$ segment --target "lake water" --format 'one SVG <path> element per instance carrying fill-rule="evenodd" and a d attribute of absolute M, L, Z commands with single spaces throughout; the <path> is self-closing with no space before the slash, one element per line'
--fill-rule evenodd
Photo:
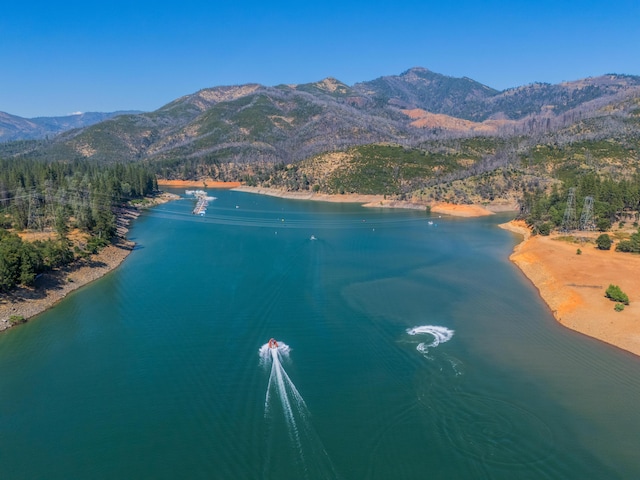
<path fill-rule="evenodd" d="M 183 199 L 147 211 L 135 222 L 129 235 L 139 246 L 117 270 L 66 298 L 61 304 L 26 324 L 0 335 L 0 479 L 19 479 L 409 479 L 640 479 L 640 376 L 640 359 L 559 326 L 526 278 L 507 259 L 518 237 L 495 226 L 509 217 L 466 219 L 427 217 L 424 212 L 360 208 L 356 205 L 293 201 L 230 191 L 211 191 L 217 197 L 203 218 L 190 215 L 195 201 Z M 271 336 L 280 343 L 276 351 L 265 346 Z"/>

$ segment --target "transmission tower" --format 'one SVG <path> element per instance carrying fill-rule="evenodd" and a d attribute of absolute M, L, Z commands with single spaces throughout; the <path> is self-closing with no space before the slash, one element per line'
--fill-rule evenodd
<path fill-rule="evenodd" d="M 580 224 L 579 226 L 580 230 L 586 230 L 591 231 L 595 230 L 595 226 L 593 216 L 593 204 L 594 200 L 592 196 L 588 196 L 584 198 L 584 203 L 580 220 Z"/>
<path fill-rule="evenodd" d="M 576 225 L 576 219 L 575 196 L 575 188 L 570 188 L 569 191 L 567 203 L 563 219 L 561 230 L 565 232 L 568 232 L 574 229 Z"/>

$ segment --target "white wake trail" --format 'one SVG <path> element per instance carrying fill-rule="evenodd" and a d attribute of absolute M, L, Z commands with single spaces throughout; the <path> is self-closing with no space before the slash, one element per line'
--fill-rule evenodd
<path fill-rule="evenodd" d="M 271 367 L 265 401 L 264 410 L 265 422 L 274 424 L 278 415 L 273 410 L 274 397 L 278 398 L 288 436 L 295 453 L 294 465 L 290 465 L 290 468 L 299 470 L 300 478 L 307 478 L 311 475 L 315 478 L 337 478 L 336 474 L 331 461 L 311 422 L 311 415 L 303 398 L 282 365 L 282 359 L 289 356 L 290 348 L 282 342 L 277 342 L 277 346 L 273 347 L 268 343 L 259 348 L 260 362 L 265 368 L 271 361 Z"/>
<path fill-rule="evenodd" d="M 429 348 L 437 347 L 440 344 L 449 341 L 453 336 L 455 332 L 445 327 L 439 326 L 425 325 L 427 326 L 418 326 L 407 330 L 408 335 L 414 335 L 427 334 L 433 337 L 432 343 L 423 342 L 419 343 L 416 349 L 425 355 Z"/>

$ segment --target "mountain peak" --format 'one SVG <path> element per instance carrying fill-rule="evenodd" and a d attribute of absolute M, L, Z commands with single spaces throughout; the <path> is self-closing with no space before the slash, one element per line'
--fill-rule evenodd
<path fill-rule="evenodd" d="M 329 92 L 333 93 L 337 91 L 343 91 L 348 88 L 345 84 L 333 77 L 327 77 L 316 84 L 319 88 L 327 90 Z"/>
<path fill-rule="evenodd" d="M 416 66 L 409 69 L 402 73 L 401 76 L 408 75 L 408 74 L 427 73 L 434 73 L 429 70 L 423 67 Z"/>
<path fill-rule="evenodd" d="M 320 92 L 334 96 L 341 96 L 350 94 L 352 88 L 333 77 L 327 77 L 320 81 L 307 84 L 295 85 L 297 90 L 309 92 L 311 93 Z"/>

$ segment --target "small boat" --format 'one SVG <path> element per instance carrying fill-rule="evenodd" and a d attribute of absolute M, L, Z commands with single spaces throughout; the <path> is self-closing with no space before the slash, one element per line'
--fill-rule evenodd
<path fill-rule="evenodd" d="M 276 340 L 273 338 L 271 338 L 268 343 L 268 347 L 272 349 L 276 349 L 278 348 L 278 344 Z"/>
<path fill-rule="evenodd" d="M 313 235 L 311 235 L 310 240 L 317 240 L 317 238 Z"/>

